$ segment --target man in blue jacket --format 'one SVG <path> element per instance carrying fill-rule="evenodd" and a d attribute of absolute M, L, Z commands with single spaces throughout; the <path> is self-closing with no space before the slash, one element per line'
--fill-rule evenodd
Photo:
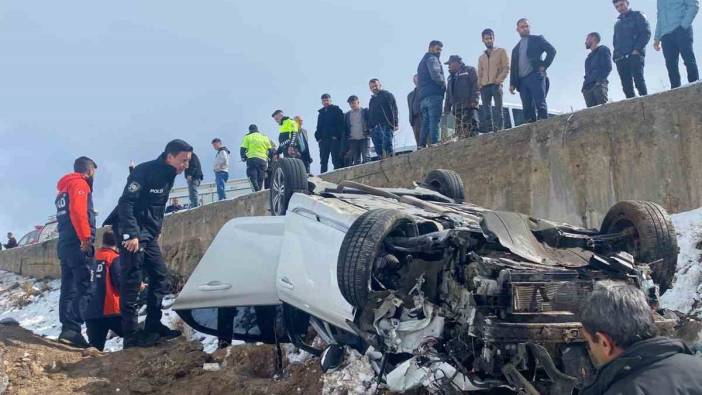
<path fill-rule="evenodd" d="M 420 62 L 417 68 L 420 110 L 422 122 L 420 136 L 419 147 L 424 147 L 429 145 L 436 144 L 440 141 L 439 123 L 441 119 L 443 100 L 446 89 L 446 83 L 442 66 L 440 61 L 440 57 L 443 45 L 440 41 L 436 40 L 430 42 L 428 50 Z"/>
<path fill-rule="evenodd" d="M 608 77 L 612 69 L 611 50 L 606 46 L 600 45 L 601 37 L 599 33 L 593 32 L 587 36 L 585 46 L 591 51 L 585 62 L 585 76 L 582 91 L 587 107 L 592 107 L 598 105 L 604 104 L 608 102 Z"/>
<path fill-rule="evenodd" d="M 644 78 L 645 48 L 651 37 L 650 25 L 643 13 L 631 9 L 629 0 L 613 0 L 614 7 L 620 14 L 614 28 L 613 49 L 613 58 L 620 76 L 624 93 L 627 98 L 635 97 L 634 84 L 640 96 L 647 96 L 647 86 Z"/>
<path fill-rule="evenodd" d="M 511 58 L 510 93 L 515 95 L 515 91 L 519 91 L 526 122 L 534 122 L 538 119 L 547 119 L 548 113 L 546 98 L 548 90 L 548 80 L 546 72 L 551 65 L 556 55 L 556 50 L 544 37 L 530 34 L 530 24 L 527 18 L 522 18 L 517 23 L 517 31 L 521 38 L 519 43 L 514 47 Z"/>
<path fill-rule="evenodd" d="M 679 57 L 682 57 L 687 70 L 688 81 L 693 82 L 699 80 L 699 73 L 693 49 L 693 34 L 692 23 L 699 9 L 699 0 L 657 0 L 657 22 L 654 39 L 654 48 L 659 52 L 662 46 L 671 85 L 671 89 L 681 86 L 681 79 L 678 67 Z"/>

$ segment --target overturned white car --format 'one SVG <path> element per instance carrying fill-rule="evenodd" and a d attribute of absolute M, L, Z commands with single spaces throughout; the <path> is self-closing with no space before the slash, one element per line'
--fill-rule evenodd
<path fill-rule="evenodd" d="M 455 171 L 435 170 L 413 189 L 379 189 L 349 181 L 334 185 L 316 178 L 308 179 L 301 161 L 285 158 L 274 167 L 270 196 L 272 216 L 237 218 L 224 225 L 176 300 L 174 308 L 194 329 L 213 334 L 224 326 L 215 311 L 235 307 L 233 337 L 245 341 L 290 342 L 322 357 L 323 369 L 336 367 L 345 345 L 367 354 L 382 384 L 392 391 L 403 391 L 422 386 L 443 393 L 500 388 L 527 393 L 568 394 L 578 390 L 592 369 L 577 317 L 581 302 L 600 279 L 621 279 L 642 288 L 656 309 L 659 289 L 671 286 L 677 258 L 675 232 L 667 212 L 654 202 L 627 201 L 616 204 L 607 215 L 600 230 L 583 229 L 510 212 L 494 211 L 464 203 L 463 183 Z M 329 346 L 319 351 L 304 342 L 311 328 Z M 672 327 L 672 321 L 657 315 L 657 323 L 664 329 Z"/>

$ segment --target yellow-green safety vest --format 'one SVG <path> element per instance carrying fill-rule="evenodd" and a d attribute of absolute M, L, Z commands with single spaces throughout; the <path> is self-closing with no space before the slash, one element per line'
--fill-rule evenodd
<path fill-rule="evenodd" d="M 299 130 L 297 122 L 292 119 L 287 119 L 282 122 L 282 123 L 279 130 L 280 134 L 286 134 L 290 135 L 299 131 Z M 290 137 L 289 135 L 288 138 Z"/>
<path fill-rule="evenodd" d="M 269 137 L 264 135 L 259 132 L 254 132 L 246 135 L 243 140 L 241 146 L 243 148 L 246 150 L 246 155 L 247 159 L 257 158 L 265 160 L 269 159 L 268 158 L 268 154 L 272 147 Z"/>

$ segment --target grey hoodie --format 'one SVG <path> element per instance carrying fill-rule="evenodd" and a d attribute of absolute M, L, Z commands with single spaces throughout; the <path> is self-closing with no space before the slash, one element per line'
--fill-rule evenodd
<path fill-rule="evenodd" d="M 228 172 L 229 168 L 229 156 L 230 152 L 227 147 L 223 147 L 219 148 L 216 155 L 214 163 L 214 172 Z"/>

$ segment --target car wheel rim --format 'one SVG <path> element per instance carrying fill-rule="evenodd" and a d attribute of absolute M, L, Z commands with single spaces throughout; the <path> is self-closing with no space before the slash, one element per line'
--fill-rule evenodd
<path fill-rule="evenodd" d="M 282 169 L 278 168 L 273 179 L 272 186 L 272 199 L 273 197 L 272 206 L 273 212 L 277 215 L 282 214 L 282 209 L 285 190 L 284 177 Z"/>

